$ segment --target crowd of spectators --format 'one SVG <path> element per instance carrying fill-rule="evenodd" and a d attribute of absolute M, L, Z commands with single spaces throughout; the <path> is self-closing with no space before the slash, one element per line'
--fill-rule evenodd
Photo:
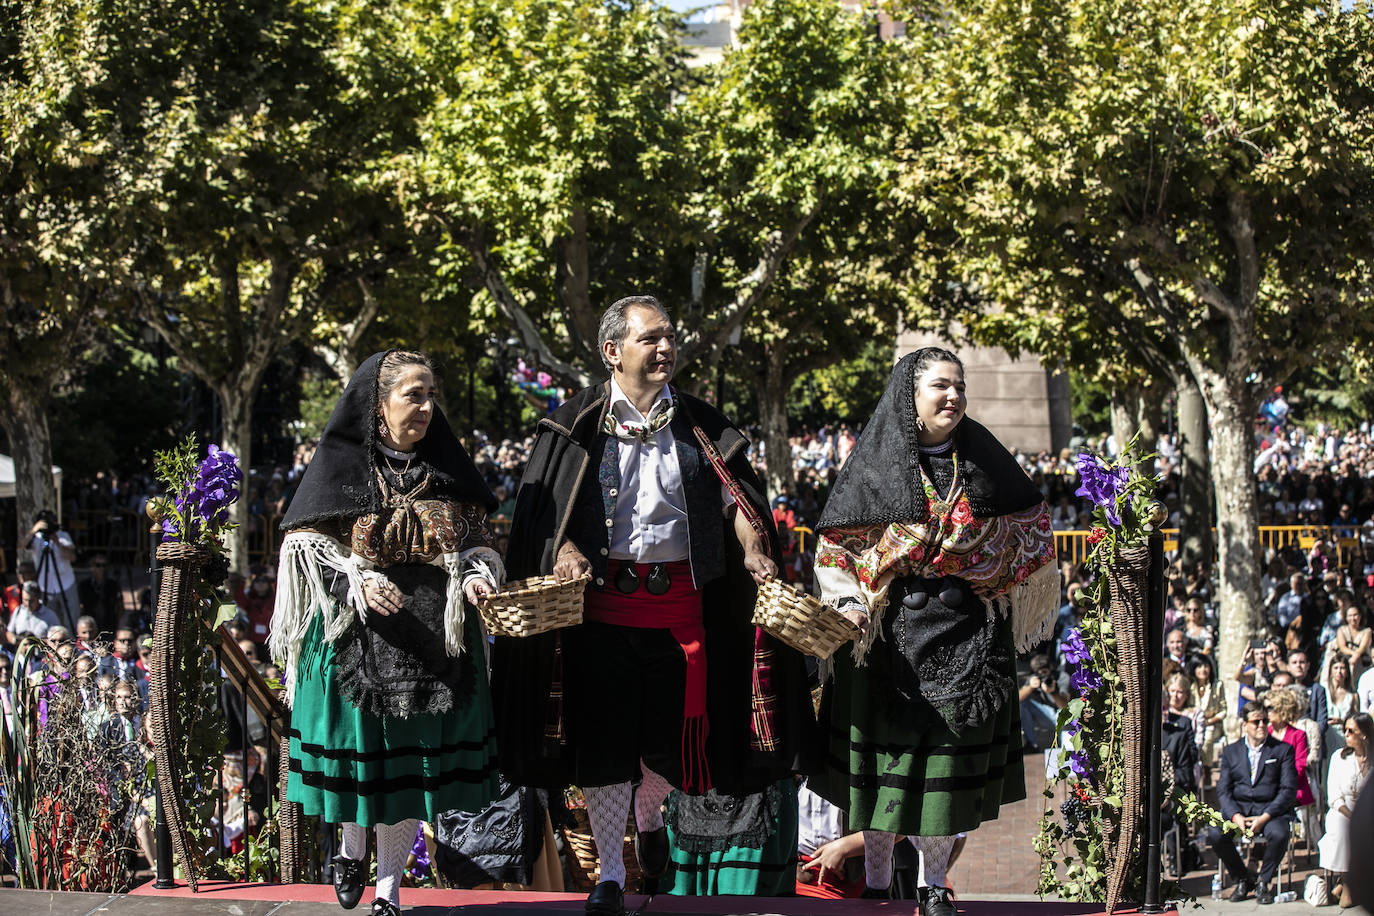
<path fill-rule="evenodd" d="M 1210 564 L 1202 561 L 1188 568 L 1175 558 L 1167 569 L 1166 633 L 1163 648 L 1165 738 L 1186 733 L 1188 739 L 1167 741 L 1176 772 L 1175 789 L 1210 791 L 1225 818 L 1268 838 L 1265 861 L 1257 875 L 1247 873 L 1229 839 L 1213 831 L 1205 836 L 1237 882 L 1231 899 L 1272 897 L 1274 870 L 1294 823 L 1323 868 L 1339 874 L 1350 867 L 1345 829 L 1355 793 L 1369 776 L 1370 711 L 1374 709 L 1374 555 L 1353 549 L 1342 564 L 1321 540 L 1304 550 L 1296 540 L 1270 553 L 1262 583 L 1264 634 L 1249 645 L 1235 669 L 1223 672 L 1217 669 L 1218 608 Z M 1055 717 L 1071 696 L 1062 658 L 1055 659 L 1063 634 L 1080 623 L 1086 572 L 1080 565 L 1063 565 L 1064 599 L 1054 641 L 1032 660 L 1020 693 L 1024 739 L 1033 748 L 1048 748 L 1054 737 Z M 1275 767 L 1278 771 L 1260 794 L 1252 793 L 1249 765 Z M 1243 722 L 1242 741 L 1226 746 L 1222 726 L 1229 713 Z M 1185 871 L 1201 862 L 1196 845 L 1184 843 L 1178 855 Z M 1228 698 L 1219 676 L 1226 674 L 1238 684 L 1238 692 Z"/>

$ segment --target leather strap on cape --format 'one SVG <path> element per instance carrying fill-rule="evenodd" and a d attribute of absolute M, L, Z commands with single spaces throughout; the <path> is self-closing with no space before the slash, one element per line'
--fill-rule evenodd
<path fill-rule="evenodd" d="M 704 431 L 694 421 L 693 431 L 715 472 L 735 501 L 737 508 L 745 517 L 758 536 L 770 558 L 772 553 L 770 540 L 767 535 L 767 530 L 758 512 L 745 496 L 740 486 L 728 469 L 721 455 Z"/>
<path fill-rule="evenodd" d="M 751 684 L 751 749 L 760 752 L 774 752 L 778 747 L 776 726 L 777 696 L 774 686 L 774 650 L 769 636 L 761 628 L 755 627 L 753 666 Z M 737 510 L 742 512 L 759 538 L 767 554 L 772 555 L 771 542 L 767 535 L 767 530 L 759 514 L 727 467 L 723 458 L 703 429 L 693 420 L 693 432 L 717 475 L 735 501 Z"/>

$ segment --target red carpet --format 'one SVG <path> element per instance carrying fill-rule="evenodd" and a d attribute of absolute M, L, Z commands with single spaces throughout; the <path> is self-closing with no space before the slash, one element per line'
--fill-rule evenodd
<path fill-rule="evenodd" d="M 779 916 L 858 916 L 862 914 L 911 914 L 914 909 L 914 901 L 819 900 L 802 898 L 684 897 L 657 895 L 643 914 L 701 914 L 705 916 L 744 916 L 748 914 L 775 914 Z M 585 895 L 518 892 L 441 890 L 426 888 L 406 888 L 402 890 L 402 905 L 408 913 L 418 908 L 430 913 L 461 909 L 462 914 L 488 914 L 494 916 L 541 913 L 582 913 Z M 129 892 L 132 897 L 195 898 L 206 901 L 234 900 L 335 902 L 332 886 L 319 884 L 276 885 L 199 882 L 200 893 L 193 895 L 183 883 L 171 890 L 155 890 L 151 881 Z M 959 912 L 968 916 L 1096 916 L 1104 911 L 1100 905 L 1030 900 L 986 901 L 959 899 Z M 626 909 L 631 912 L 644 902 L 644 897 L 626 897 Z M 1133 910 L 1117 910 L 1118 916 L 1137 912 Z M 1177 910 L 1168 910 L 1166 916 L 1178 916 Z M 356 912 L 367 913 L 363 906 Z M 364 904 L 371 894 L 364 894 Z"/>

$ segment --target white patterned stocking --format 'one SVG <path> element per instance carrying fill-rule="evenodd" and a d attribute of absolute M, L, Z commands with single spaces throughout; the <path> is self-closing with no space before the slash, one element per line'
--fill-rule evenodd
<path fill-rule="evenodd" d="M 892 877 L 892 864 L 895 835 L 886 832 L 863 830 L 865 857 L 865 880 L 868 887 L 877 890 L 890 888 Z"/>
<path fill-rule="evenodd" d="M 365 859 L 367 855 L 367 828 L 355 823 L 342 823 L 341 828 L 341 841 L 339 853 L 343 857 L 357 861 Z"/>
<path fill-rule="evenodd" d="M 951 836 L 919 836 L 919 846 L 922 870 L 921 886 L 932 886 L 947 887 L 947 866 L 957 837 Z"/>
<path fill-rule="evenodd" d="M 626 880 L 626 872 L 623 858 L 625 829 L 631 804 L 632 783 L 626 782 L 598 787 L 583 787 L 589 817 L 600 860 L 600 881 L 613 881 L 623 888 Z"/>
<path fill-rule="evenodd" d="M 419 820 L 413 818 L 389 825 L 376 825 L 377 843 L 377 897 L 388 901 L 399 908 L 401 876 L 416 839 Z"/>
<path fill-rule="evenodd" d="M 650 769 L 641 762 L 643 780 L 635 793 L 634 802 L 637 829 L 642 832 L 656 830 L 664 826 L 662 807 L 672 787 L 665 778 Z"/>

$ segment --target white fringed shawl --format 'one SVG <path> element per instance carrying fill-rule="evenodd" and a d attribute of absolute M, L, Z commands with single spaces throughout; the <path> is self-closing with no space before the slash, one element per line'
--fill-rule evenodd
<path fill-rule="evenodd" d="M 304 640 L 318 613 L 322 619 L 324 639 L 333 644 L 357 619 L 366 622 L 367 609 L 362 588 L 367 581 L 386 581 L 385 575 L 375 569 L 370 560 L 349 552 L 333 537 L 307 530 L 288 532 L 281 545 L 276 598 L 268 647 L 273 660 L 280 665 L 285 676 L 288 706 L 293 701 L 297 665 Z M 499 555 L 489 547 L 482 546 L 439 555 L 431 563 L 444 569 L 448 576 L 444 622 L 445 651 L 451 656 L 460 656 L 464 650 L 465 601 L 462 588 L 473 579 L 484 579 L 496 590 L 504 584 L 505 570 Z M 331 570 L 347 577 L 348 587 L 344 602 L 336 601 L 325 580 L 324 570 Z"/>

